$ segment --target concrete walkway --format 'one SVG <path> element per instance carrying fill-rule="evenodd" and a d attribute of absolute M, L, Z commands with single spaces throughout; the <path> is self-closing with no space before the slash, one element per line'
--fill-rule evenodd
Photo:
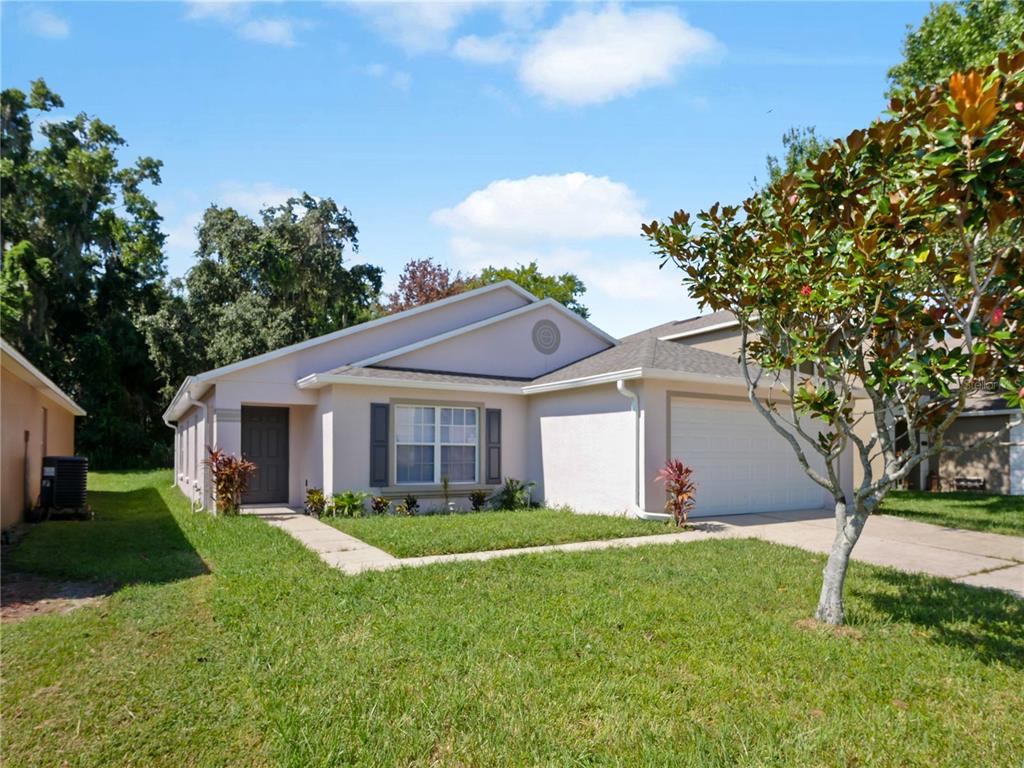
<path fill-rule="evenodd" d="M 633 547 L 702 541 L 715 538 L 758 538 L 821 553 L 829 552 L 835 528 L 831 510 L 742 515 L 695 519 L 696 530 L 668 534 L 399 559 L 317 520 L 284 507 L 244 509 L 279 528 L 319 554 L 326 563 L 348 574 L 459 561 L 480 561 L 532 553 L 589 551 L 618 547 Z M 949 528 L 882 515 L 871 517 L 854 552 L 854 559 L 913 573 L 925 573 L 967 584 L 1004 590 L 1024 598 L 1024 538 Z"/>
<path fill-rule="evenodd" d="M 401 561 L 381 549 L 371 546 L 316 519 L 285 507 L 257 507 L 244 509 L 242 513 L 257 516 L 269 524 L 282 530 L 316 553 L 329 565 L 350 574 L 355 574 L 367 570 L 379 570 L 400 565 Z"/>

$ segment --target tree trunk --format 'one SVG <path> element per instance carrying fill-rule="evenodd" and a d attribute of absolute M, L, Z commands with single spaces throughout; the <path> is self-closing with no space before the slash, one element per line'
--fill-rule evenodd
<path fill-rule="evenodd" d="M 859 510 L 852 516 L 847 516 L 845 500 L 836 500 L 836 534 L 829 557 L 823 572 L 823 581 L 816 613 L 817 620 L 837 627 L 844 623 L 845 617 L 843 597 L 845 580 L 851 552 L 863 529 L 867 516 L 865 511 Z"/>

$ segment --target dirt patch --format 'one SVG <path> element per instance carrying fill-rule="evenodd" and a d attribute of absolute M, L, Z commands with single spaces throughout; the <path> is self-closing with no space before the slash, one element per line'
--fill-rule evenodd
<path fill-rule="evenodd" d="M 115 591 L 114 584 L 94 582 L 58 581 L 28 574 L 4 573 L 0 587 L 0 619 L 3 623 L 16 622 L 35 616 L 56 613 L 66 613 L 81 607 L 98 604 L 102 599 Z"/>
<path fill-rule="evenodd" d="M 795 627 L 799 630 L 824 632 L 837 637 L 843 637 L 858 640 L 863 639 L 863 634 L 860 630 L 847 626 L 835 626 L 809 618 L 795 621 Z"/>

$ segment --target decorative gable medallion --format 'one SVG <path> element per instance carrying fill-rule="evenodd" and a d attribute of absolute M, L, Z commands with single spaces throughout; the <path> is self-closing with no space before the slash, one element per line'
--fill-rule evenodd
<path fill-rule="evenodd" d="M 534 347 L 543 354 L 548 355 L 554 354 L 558 349 L 560 345 L 561 337 L 560 332 L 556 324 L 550 320 L 544 319 L 536 322 L 533 327 L 532 332 L 532 339 Z"/>

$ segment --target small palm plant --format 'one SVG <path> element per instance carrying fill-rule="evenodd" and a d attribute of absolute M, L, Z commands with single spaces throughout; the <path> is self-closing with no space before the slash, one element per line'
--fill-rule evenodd
<path fill-rule="evenodd" d="M 664 508 L 672 515 L 677 527 L 682 527 L 686 525 L 689 514 L 696 505 L 695 497 L 696 487 L 692 479 L 693 469 L 685 465 L 679 459 L 669 459 L 664 466 L 658 473 L 655 479 L 658 482 L 664 482 L 668 496 Z"/>

